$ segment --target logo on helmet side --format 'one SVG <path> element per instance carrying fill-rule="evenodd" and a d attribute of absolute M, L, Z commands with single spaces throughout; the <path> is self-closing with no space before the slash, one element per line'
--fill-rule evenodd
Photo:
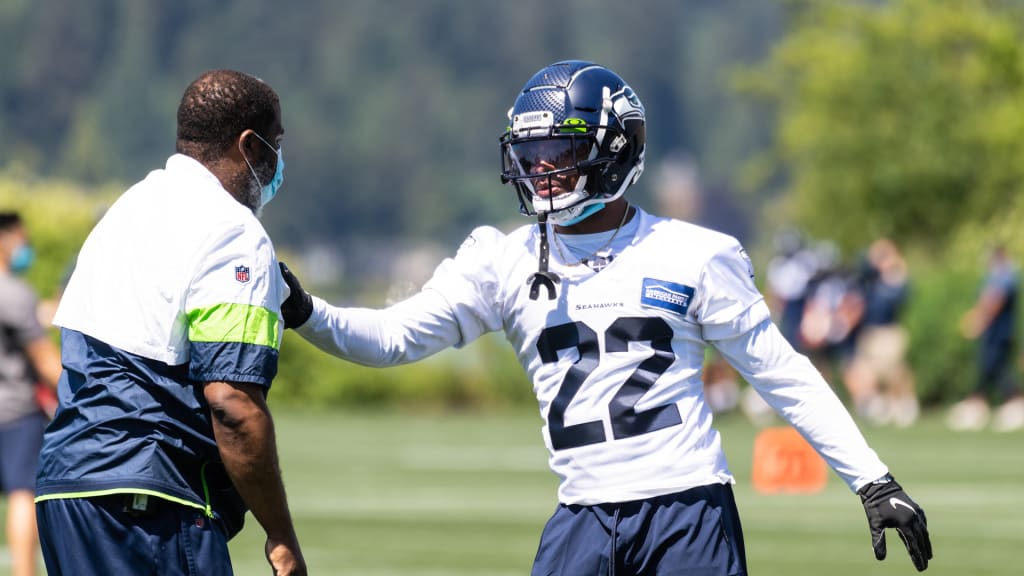
<path fill-rule="evenodd" d="M 625 145 L 627 141 L 625 137 L 619 134 L 612 140 L 609 145 L 609 150 L 613 153 L 618 153 Z"/>
<path fill-rule="evenodd" d="M 573 132 L 584 133 L 587 131 L 586 125 L 586 121 L 580 118 L 570 117 L 564 121 L 559 129 L 559 133 L 569 133 Z"/>

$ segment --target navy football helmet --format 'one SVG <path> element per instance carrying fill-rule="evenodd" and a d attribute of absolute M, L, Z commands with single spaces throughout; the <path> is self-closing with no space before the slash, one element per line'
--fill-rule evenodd
<path fill-rule="evenodd" d="M 546 67 L 538 72 L 526 83 L 509 112 L 509 125 L 501 140 L 502 164 L 501 181 L 514 184 L 520 201 L 520 211 L 526 215 L 538 215 L 555 224 L 570 225 L 580 221 L 622 195 L 629 186 L 636 182 L 644 168 L 645 139 L 645 110 L 636 94 L 618 75 L 603 66 L 583 61 L 562 61 Z"/>

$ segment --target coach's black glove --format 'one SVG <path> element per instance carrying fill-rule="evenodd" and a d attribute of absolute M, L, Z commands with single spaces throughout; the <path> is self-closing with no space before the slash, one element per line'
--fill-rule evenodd
<path fill-rule="evenodd" d="M 305 323 L 313 312 L 312 296 L 304 290 L 299 280 L 284 263 L 279 262 L 282 276 L 290 290 L 290 295 L 281 305 L 281 310 L 284 323 L 286 329 L 294 329 Z"/>
<path fill-rule="evenodd" d="M 891 475 L 887 475 L 861 488 L 858 493 L 862 500 L 868 520 L 875 555 L 878 560 L 883 560 L 886 556 L 885 528 L 894 528 L 905 545 L 912 560 L 918 571 L 924 571 L 932 557 L 932 549 L 928 532 L 925 513 L 904 491 Z"/>

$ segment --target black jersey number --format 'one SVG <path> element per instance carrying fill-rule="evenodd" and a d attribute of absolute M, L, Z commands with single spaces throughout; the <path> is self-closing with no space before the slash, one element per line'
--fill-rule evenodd
<path fill-rule="evenodd" d="M 608 406 L 611 428 L 615 439 L 622 439 L 651 432 L 683 423 L 678 408 L 674 403 L 637 412 L 635 405 L 674 361 L 675 356 L 671 348 L 672 330 L 664 319 L 655 317 L 628 317 L 617 319 L 605 332 L 605 353 L 627 351 L 630 342 L 649 342 L 654 353 L 638 365 L 636 369 L 617 391 Z M 548 423 L 553 449 L 558 450 L 578 447 L 607 441 L 603 423 L 599 420 L 565 426 L 565 411 L 591 373 L 600 363 L 601 352 L 596 331 L 580 321 L 547 328 L 540 335 L 537 346 L 542 361 L 548 363 L 557 361 L 557 353 L 561 350 L 575 348 L 580 356 L 567 373 L 549 410 Z"/>

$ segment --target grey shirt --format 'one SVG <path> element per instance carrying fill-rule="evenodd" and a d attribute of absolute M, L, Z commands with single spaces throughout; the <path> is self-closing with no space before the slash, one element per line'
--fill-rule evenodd
<path fill-rule="evenodd" d="M 37 379 L 24 348 L 30 343 L 47 335 L 37 316 L 37 298 L 29 285 L 19 278 L 0 272 L 0 424 L 6 424 L 38 411 L 34 396 L 34 384 Z"/>

